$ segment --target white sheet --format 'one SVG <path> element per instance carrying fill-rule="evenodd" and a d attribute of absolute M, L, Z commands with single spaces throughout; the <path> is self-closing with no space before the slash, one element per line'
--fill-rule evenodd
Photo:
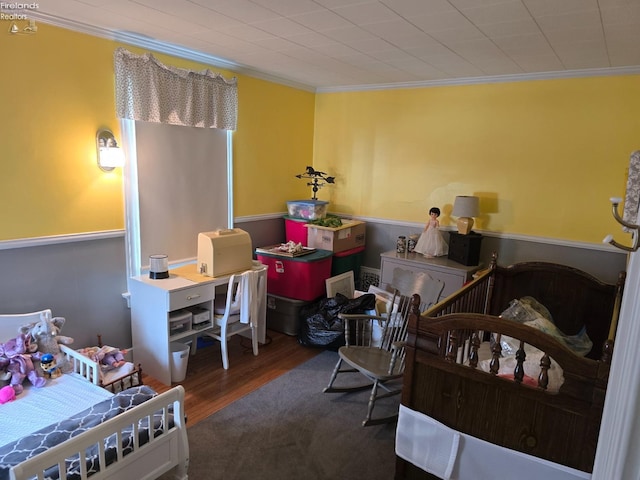
<path fill-rule="evenodd" d="M 396 436 L 396 452 L 398 456 L 412 463 L 425 471 L 445 480 L 450 480 L 457 456 L 460 439 L 459 433 L 420 413 L 401 405 Z"/>
<path fill-rule="evenodd" d="M 449 465 L 441 461 L 447 457 L 441 453 L 434 460 L 424 453 L 426 449 L 422 432 L 428 429 L 432 436 L 437 429 L 449 447 L 453 462 L 450 480 L 464 480 L 494 478 L 526 480 L 591 480 L 591 474 L 492 444 L 469 435 L 458 432 L 445 426 L 428 416 L 410 409 L 404 405 L 400 405 L 396 446 L 396 453 L 402 458 L 425 470 L 446 467 L 449 471 Z M 447 443 L 446 439 L 452 438 L 452 434 L 459 435 L 459 444 Z M 398 438 L 402 439 L 399 453 Z M 422 466 L 427 461 L 427 469 Z M 410 424 L 409 429 L 404 426 Z"/>
<path fill-rule="evenodd" d="M 90 383 L 86 380 L 72 374 L 64 374 L 55 379 L 49 379 L 44 387 L 34 389 L 26 379 L 24 383 L 24 390 L 14 401 L 0 405 L 0 445 L 5 445 L 55 422 L 86 409 L 92 405 L 111 396 L 111 393 Z"/>
<path fill-rule="evenodd" d="M 131 362 L 127 362 L 121 366 L 114 369 L 110 369 L 100 370 L 100 378 L 103 385 L 110 383 L 123 377 L 131 373 L 134 369 L 134 364 Z M 126 386 L 130 386 L 130 382 L 125 382 Z"/>

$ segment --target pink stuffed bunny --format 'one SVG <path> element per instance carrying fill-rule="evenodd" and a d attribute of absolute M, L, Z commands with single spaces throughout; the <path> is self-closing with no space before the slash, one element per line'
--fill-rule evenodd
<path fill-rule="evenodd" d="M 36 387 L 42 387 L 47 382 L 44 378 L 38 375 L 33 363 L 33 359 L 39 360 L 41 355 L 37 350 L 37 345 L 31 342 L 30 337 L 24 334 L 20 334 L 15 338 L 8 341 L 0 345 L 0 369 L 6 371 L 11 375 L 10 384 L 16 394 L 22 393 L 23 389 L 22 383 L 26 377 Z"/>

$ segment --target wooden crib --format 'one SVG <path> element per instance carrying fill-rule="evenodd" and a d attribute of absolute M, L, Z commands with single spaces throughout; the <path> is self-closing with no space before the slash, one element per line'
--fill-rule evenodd
<path fill-rule="evenodd" d="M 490 267 L 462 289 L 420 315 L 415 310 L 411 317 L 401 405 L 422 414 L 457 432 L 583 472 L 592 472 L 606 390 L 614 337 L 626 273 L 620 272 L 617 284 L 606 284 L 579 270 L 567 266 L 541 262 L 520 263 L 507 267 L 498 266 L 494 255 Z M 555 338 L 527 325 L 498 317 L 512 300 L 531 296 L 548 308 L 557 327 L 568 335 L 575 335 L 584 327 L 594 345 L 585 357 L 577 355 Z M 501 358 L 500 344 L 503 338 L 513 338 L 519 346 L 515 368 L 507 374 L 499 374 Z M 545 354 L 538 363 L 535 384 L 523 381 L 524 352 L 530 345 Z M 437 478 L 399 456 L 397 460 L 396 479 Z M 554 392 L 549 387 L 549 365 L 561 368 L 564 380 Z M 483 364 L 481 351 L 489 354 Z M 496 479 L 501 468 L 496 465 Z"/>

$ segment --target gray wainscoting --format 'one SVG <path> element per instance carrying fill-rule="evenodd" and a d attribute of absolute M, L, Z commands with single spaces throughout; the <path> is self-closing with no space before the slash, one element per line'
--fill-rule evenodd
<path fill-rule="evenodd" d="M 589 245 L 559 241 L 555 244 L 552 240 L 546 239 L 535 240 L 535 238 L 521 239 L 506 236 L 501 237 L 490 233 L 478 232 L 483 234 L 483 239 L 481 244 L 480 261 L 482 265 L 489 265 L 493 251 L 498 254 L 498 263 L 504 266 L 525 261 L 542 261 L 559 263 L 580 269 L 607 283 L 616 283 L 619 271 L 626 270 L 627 257 L 626 253 L 605 245 Z M 398 236 L 408 236 L 422 231 L 422 227 L 416 227 L 410 224 L 406 225 L 367 221 L 366 238 L 366 247 L 364 265 L 373 268 L 380 268 L 380 253 L 395 249 Z M 447 232 L 443 231 L 444 237 L 448 238 Z"/>
<path fill-rule="evenodd" d="M 127 290 L 124 238 L 120 237 L 0 250 L 0 313 L 25 313 L 51 307 L 54 316 L 66 317 L 66 322 L 61 334 L 74 338 L 74 348 L 97 344 L 97 334 L 101 334 L 104 343 L 124 348 L 131 346 L 130 312 L 122 295 Z"/>
<path fill-rule="evenodd" d="M 0 313 L 23 313 L 50 307 L 55 315 L 65 317 L 67 321 L 62 333 L 75 338 L 75 346 L 79 347 L 96 344 L 96 334 L 101 334 L 103 342 L 123 348 L 131 346 L 130 312 L 122 295 L 127 291 L 125 251 L 125 241 L 123 235 L 111 238 L 93 239 L 63 243 L 0 249 Z M 482 242 L 481 262 L 487 265 L 493 251 L 498 252 L 500 265 L 505 265 L 522 261 L 548 261 L 561 263 L 582 269 L 607 282 L 615 282 L 619 271 L 625 269 L 627 254 L 609 249 L 550 242 L 497 237 L 486 234 Z M 421 232 L 421 226 L 362 219 L 367 222 L 365 255 L 362 265 L 370 272 L 380 268 L 380 253 L 394 249 L 398 235 L 407 235 Z M 238 219 L 236 226 L 250 233 L 254 247 L 271 245 L 285 241 L 284 218 L 275 215 L 268 217 Z"/>

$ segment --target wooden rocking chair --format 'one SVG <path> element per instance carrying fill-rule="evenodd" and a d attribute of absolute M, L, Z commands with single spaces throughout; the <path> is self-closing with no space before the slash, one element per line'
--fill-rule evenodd
<path fill-rule="evenodd" d="M 419 315 L 421 307 L 412 306 L 412 298 L 400 295 L 396 291 L 388 314 L 384 316 L 353 314 L 338 314 L 345 323 L 345 346 L 338 349 L 339 359 L 333 371 L 328 385 L 323 391 L 327 393 L 361 391 L 367 389 L 371 389 L 366 415 L 362 425 L 367 426 L 391 422 L 397 420 L 398 414 L 376 418 L 372 418 L 376 400 L 396 395 L 401 392 L 401 385 L 393 381 L 402 377 L 405 366 L 405 345 L 409 315 L 412 311 Z M 423 282 L 419 292 L 423 305 L 436 302 L 445 286 L 442 281 L 431 278 L 429 282 Z M 334 386 L 337 376 L 343 373 L 361 373 L 371 382 L 356 386 Z M 381 336 L 375 333 L 380 331 L 381 326 Z M 384 393 L 379 393 L 379 389 L 383 389 Z M 343 369 L 343 362 L 347 364 Z M 387 384 L 393 382 L 393 386 Z"/>

